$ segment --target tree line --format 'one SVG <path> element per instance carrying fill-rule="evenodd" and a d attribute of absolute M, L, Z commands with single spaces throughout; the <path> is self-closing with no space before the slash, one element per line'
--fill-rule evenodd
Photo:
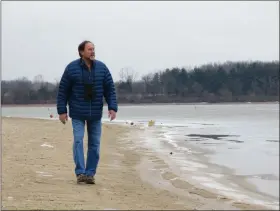
<path fill-rule="evenodd" d="M 115 82 L 116 90 L 119 103 L 176 103 L 199 102 L 208 102 L 212 103 L 221 102 L 242 102 L 249 101 L 253 102 L 270 101 L 279 101 L 279 61 L 264 62 L 258 61 L 243 61 L 239 62 L 231 62 L 208 64 L 192 68 L 180 68 L 176 67 L 167 69 L 144 75 L 139 79 L 136 71 L 131 68 L 122 68 L 119 73 L 121 79 Z M 1 104 L 55 104 L 59 83 L 59 79 L 54 83 L 46 82 L 42 75 L 38 75 L 32 81 L 24 77 L 13 80 L 1 80 Z"/>

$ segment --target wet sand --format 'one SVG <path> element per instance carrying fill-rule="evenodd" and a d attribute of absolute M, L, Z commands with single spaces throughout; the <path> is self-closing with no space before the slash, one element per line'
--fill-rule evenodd
<path fill-rule="evenodd" d="M 191 209 L 264 209 L 259 206 L 239 203 L 202 189 L 197 188 L 185 181 L 176 180 L 176 176 L 171 172 L 162 173 L 158 170 L 167 165 L 162 160 L 146 150 L 134 150 L 127 140 L 133 139 L 133 132 L 136 128 L 117 125 L 103 125 L 103 131 L 101 145 L 101 156 L 96 178 L 96 185 L 76 184 L 72 154 L 72 132 L 71 121 L 64 125 L 57 121 L 53 121 L 34 119 L 8 118 L 2 118 L 2 209 L 52 209 L 56 210 L 67 209 L 135 209 L 170 209 L 182 210 Z M 85 149 L 86 151 L 87 136 L 85 136 Z M 155 170 L 153 174 L 149 173 L 151 169 Z"/>

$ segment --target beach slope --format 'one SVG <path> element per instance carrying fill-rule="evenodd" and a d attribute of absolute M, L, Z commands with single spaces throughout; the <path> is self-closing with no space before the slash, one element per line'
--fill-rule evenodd
<path fill-rule="evenodd" d="M 216 195 L 193 187 L 186 182 L 171 183 L 172 175 L 165 175 L 159 178 L 155 175 L 146 176 L 146 180 L 142 180 L 146 170 L 143 165 L 139 169 L 139 164 L 144 160 L 149 158 L 146 152 L 132 149 L 121 140 L 126 139 L 133 139 L 131 130 L 138 129 L 117 125 L 103 125 L 103 131 L 101 145 L 101 158 L 96 177 L 96 185 L 76 184 L 76 179 L 74 173 L 74 166 L 72 154 L 72 132 L 71 121 L 64 125 L 57 121 L 53 121 L 34 119 L 8 118 L 2 118 L 2 209 L 43 209 L 48 210 L 77 209 L 135 209 L 176 209 L 180 210 L 193 209 L 257 209 L 253 206 L 244 204 L 238 204 L 234 207 L 230 206 L 226 198 L 218 199 Z M 166 189 L 161 188 L 161 182 L 168 181 L 180 190 L 184 190 L 184 194 Z M 85 134 L 85 151 L 87 143 L 87 138 Z M 154 158 L 157 163 L 165 165 Z M 157 184 L 152 186 L 151 181 Z"/>

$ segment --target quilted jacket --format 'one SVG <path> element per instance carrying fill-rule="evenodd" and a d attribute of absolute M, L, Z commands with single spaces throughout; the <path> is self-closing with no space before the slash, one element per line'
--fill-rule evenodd
<path fill-rule="evenodd" d="M 102 62 L 97 60 L 93 61 L 92 68 L 90 72 L 82 59 L 78 59 L 73 61 L 67 65 L 63 74 L 60 81 L 59 88 L 57 96 L 57 113 L 59 114 L 68 113 L 67 108 L 67 104 L 69 107 L 69 115 L 72 119 L 91 120 L 99 120 L 102 118 L 103 108 L 103 98 L 104 96 L 108 106 L 108 110 L 113 110 L 117 112 L 118 108 L 115 89 L 114 83 L 110 72 L 106 65 Z M 95 93 L 95 98 L 87 101 L 84 97 L 85 93 L 84 83 L 93 84 L 92 88 Z"/>

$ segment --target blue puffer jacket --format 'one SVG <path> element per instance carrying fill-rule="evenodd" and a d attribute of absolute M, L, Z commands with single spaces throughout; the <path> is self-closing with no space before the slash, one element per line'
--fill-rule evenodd
<path fill-rule="evenodd" d="M 82 59 L 78 59 L 68 64 L 63 74 L 60 82 L 59 87 L 57 98 L 57 110 L 58 114 L 68 113 L 67 110 L 67 104 L 69 104 L 69 115 L 72 119 L 91 120 L 99 120 L 102 118 L 103 106 L 103 95 L 108 105 L 108 110 L 113 110 L 117 112 L 118 110 L 114 83 L 110 72 L 104 63 L 100 61 L 96 60 L 93 63 L 92 71 L 88 71 L 87 67 Z M 94 83 L 93 89 L 96 93 L 96 98 L 87 102 L 84 98 L 84 83 Z"/>

